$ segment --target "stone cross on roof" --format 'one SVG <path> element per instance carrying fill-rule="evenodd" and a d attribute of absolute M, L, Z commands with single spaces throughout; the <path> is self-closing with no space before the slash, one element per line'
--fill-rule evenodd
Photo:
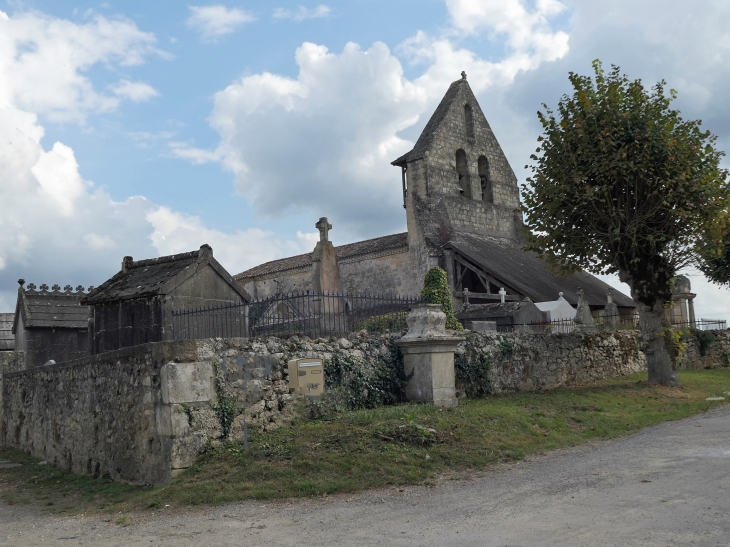
<path fill-rule="evenodd" d="M 328 223 L 327 217 L 321 217 L 315 225 L 315 227 L 319 230 L 320 234 L 320 241 L 328 241 L 328 232 L 332 229 L 332 225 Z"/>

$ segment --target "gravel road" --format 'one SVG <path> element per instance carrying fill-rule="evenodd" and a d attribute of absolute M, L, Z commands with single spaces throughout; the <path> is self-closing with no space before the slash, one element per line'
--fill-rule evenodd
<path fill-rule="evenodd" d="M 206 509 L 162 510 L 131 515 L 133 525 L 121 527 L 101 516 L 58 517 L 45 515 L 32 507 L 0 504 L 0 546 L 58 545 L 105 546 L 165 545 L 178 547 L 244 545 L 269 546 L 328 545 L 519 546 L 730 546 L 730 405 L 693 418 L 649 428 L 629 437 L 555 452 L 520 463 L 503 466 L 470 481 L 445 481 L 436 487 L 405 487 L 311 500 L 297 500 L 273 503 L 247 502 Z"/>

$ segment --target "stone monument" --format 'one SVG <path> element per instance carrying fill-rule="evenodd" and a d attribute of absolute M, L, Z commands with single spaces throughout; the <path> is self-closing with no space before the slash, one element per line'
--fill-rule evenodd
<path fill-rule="evenodd" d="M 407 317 L 408 333 L 394 343 L 402 349 L 404 356 L 404 366 L 406 374 L 414 373 L 406 386 L 406 397 L 409 401 L 429 403 L 439 406 L 448 407 L 456 406 L 458 402 L 455 393 L 454 354 L 458 343 L 465 339 L 447 334 L 445 326 L 446 317 L 439 304 L 423 304 L 414 308 Z"/>

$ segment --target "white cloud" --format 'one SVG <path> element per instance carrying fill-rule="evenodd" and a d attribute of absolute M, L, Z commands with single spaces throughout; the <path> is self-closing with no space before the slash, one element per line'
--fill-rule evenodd
<path fill-rule="evenodd" d="M 129 99 L 135 102 L 143 102 L 160 95 L 160 93 L 150 85 L 143 82 L 132 82 L 123 78 L 117 84 L 110 86 L 113 93 L 119 97 Z"/>
<path fill-rule="evenodd" d="M 24 13 L 11 17 L 0 11 L 0 101 L 0 105 L 13 105 L 19 109 L 43 115 L 53 121 L 83 121 L 88 113 L 114 110 L 119 105 L 119 97 L 106 95 L 96 91 L 85 72 L 94 64 L 101 63 L 129 66 L 141 64 L 146 56 L 159 52 L 155 47 L 156 40 L 153 34 L 141 31 L 133 22 L 123 19 L 108 19 L 99 14 L 81 25 L 35 12 Z"/>
<path fill-rule="evenodd" d="M 16 281 L 20 277 L 34 283 L 98 285 L 117 271 L 123 254 L 147 259 L 174 250 L 193 250 L 204 242 L 212 243 L 217 256 L 232 273 L 280 254 L 301 252 L 300 238 L 284 241 L 262 231 L 250 231 L 229 235 L 206 228 L 198 218 L 186 216 L 155 204 L 140 195 L 115 202 L 106 191 L 83 179 L 73 148 L 57 141 L 47 149 L 41 144 L 45 131 L 39 120 L 39 113 L 55 120 L 83 122 L 88 114 L 115 108 L 119 99 L 98 93 L 85 73 L 95 64 L 126 65 L 141 62 L 141 57 L 155 52 L 153 35 L 139 31 L 134 24 L 126 21 L 109 21 L 98 16 L 80 25 L 34 13 L 10 17 L 0 11 L 0 203 L 0 306 L 5 312 L 14 309 Z M 172 137 L 171 131 L 158 134 L 140 133 L 135 136 L 142 142 Z"/>
<path fill-rule="evenodd" d="M 116 242 L 108 235 L 101 235 L 94 233 L 89 233 L 83 236 L 83 240 L 91 249 L 96 250 L 113 249 L 117 247 Z"/>
<path fill-rule="evenodd" d="M 429 68 L 415 82 L 428 89 L 430 95 L 439 95 L 454 78 L 455 68 L 466 71 L 472 88 L 477 94 L 490 86 L 511 84 L 519 73 L 535 69 L 544 63 L 562 58 L 569 52 L 569 35 L 565 32 L 552 30 L 549 19 L 564 10 L 565 6 L 555 0 L 539 0 L 532 11 L 528 11 L 520 0 L 446 0 L 454 27 L 446 31 L 442 37 L 432 37 L 422 31 L 400 44 L 397 50 L 414 64 L 426 64 Z M 498 40 L 506 46 L 506 53 L 501 59 L 494 61 L 482 59 L 472 51 L 457 47 L 454 40 L 465 33 L 472 34 L 484 29 L 494 40 Z"/>
<path fill-rule="evenodd" d="M 316 216 L 326 215 L 336 223 L 341 237 L 363 237 L 403 229 L 400 176 L 389 163 L 414 145 L 400 133 L 424 121 L 462 69 L 470 73 L 470 82 L 477 93 L 494 85 L 508 85 L 520 71 L 530 70 L 567 52 L 567 34 L 550 30 L 547 20 L 558 8 L 542 1 L 532 10 L 526 10 L 517 0 L 508 0 L 513 10 L 501 9 L 511 17 L 503 23 L 483 23 L 501 35 L 509 36 L 512 44 L 501 60 L 485 61 L 471 51 L 454 45 L 452 31 L 437 39 L 420 33 L 400 46 L 397 52 L 428 66 L 424 74 L 412 81 L 403 76 L 403 66 L 384 43 L 377 42 L 367 51 L 349 42 L 340 54 L 331 52 L 324 46 L 305 42 L 294 54 L 300 71 L 295 79 L 267 72 L 241 77 L 216 95 L 209 124 L 221 135 L 220 144 L 213 150 L 204 150 L 181 143 L 172 144 L 172 154 L 195 163 L 218 162 L 235 175 L 235 187 L 260 213 L 276 217 L 300 210 Z M 487 15 L 501 17 L 500 8 L 495 5 Z M 455 13 L 462 8 L 454 1 Z"/>
<path fill-rule="evenodd" d="M 215 257 L 232 275 L 251 267 L 277 258 L 283 252 L 287 254 L 298 254 L 311 251 L 314 245 L 309 246 L 310 238 L 305 237 L 311 235 L 298 233 L 297 241 L 284 241 L 271 232 L 255 228 L 240 230 L 230 234 L 206 227 L 200 218 L 173 211 L 166 207 L 160 207 L 147 213 L 146 219 L 154 229 L 150 237 L 155 248 L 163 255 L 173 254 L 193 250 L 206 242 L 213 247 Z"/>
<path fill-rule="evenodd" d="M 331 8 L 323 4 L 321 4 L 314 8 L 307 8 L 300 5 L 297 10 L 287 9 L 279 7 L 274 10 L 273 15 L 274 19 L 289 19 L 298 22 L 300 22 L 308 19 L 328 17 L 331 13 Z"/>
<path fill-rule="evenodd" d="M 182 157 L 186 155 L 195 162 L 218 161 L 235 174 L 235 188 L 255 205 L 258 211 L 278 217 L 295 210 L 311 212 L 313 216 L 328 216 L 335 222 L 343 235 L 354 227 L 370 232 L 384 229 L 379 221 L 387 219 L 391 228 L 401 224 L 399 174 L 388 163 L 414 144 L 397 136 L 398 132 L 414 124 L 427 104 L 426 92 L 404 78 L 401 64 L 381 42 L 364 51 L 350 42 L 340 54 L 330 53 L 326 47 L 305 42 L 295 53 L 300 70 L 297 79 L 266 73 L 243 77 L 215 95 L 211 124 L 221 136 L 221 143 L 213 152 L 177 146 L 172 152 Z"/>
<path fill-rule="evenodd" d="M 251 14 L 243 10 L 236 8 L 228 8 L 222 5 L 212 5 L 210 6 L 190 6 L 189 8 L 192 14 L 186 22 L 187 26 L 199 33 L 203 41 L 214 41 L 221 36 L 233 32 L 242 25 L 254 21 L 256 18 Z"/>

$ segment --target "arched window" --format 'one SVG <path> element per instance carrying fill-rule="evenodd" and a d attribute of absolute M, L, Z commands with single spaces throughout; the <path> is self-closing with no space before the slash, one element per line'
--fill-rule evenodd
<path fill-rule="evenodd" d="M 466 134 L 467 138 L 474 138 L 474 128 L 472 108 L 468 103 L 464 107 L 465 122 Z"/>
<path fill-rule="evenodd" d="M 482 155 L 478 160 L 478 171 L 480 179 L 482 196 L 482 201 L 493 203 L 493 194 L 489 171 L 489 163 L 486 157 Z"/>
<path fill-rule="evenodd" d="M 468 164 L 466 154 L 464 150 L 460 149 L 456 151 L 456 168 L 458 175 L 460 196 L 461 195 L 465 197 L 470 197 L 470 184 L 468 172 Z"/>

